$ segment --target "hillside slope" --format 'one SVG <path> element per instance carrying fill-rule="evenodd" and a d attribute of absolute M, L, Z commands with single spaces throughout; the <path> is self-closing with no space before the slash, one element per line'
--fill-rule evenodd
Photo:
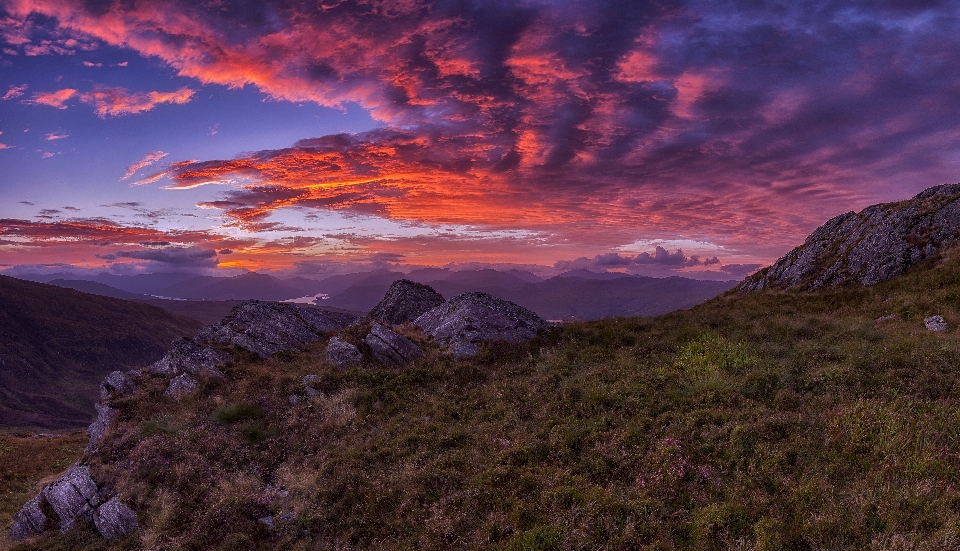
<path fill-rule="evenodd" d="M 250 358 L 223 366 L 224 378 L 206 378 L 192 396 L 165 397 L 166 376 L 138 376 L 139 391 L 110 403 L 121 412 L 95 453 L 82 458 L 96 480 L 135 510 L 141 530 L 124 539 L 105 541 L 89 523 L 65 534 L 53 529 L 20 549 L 238 548 L 445 549 L 799 549 L 951 549 L 960 539 L 960 425 L 960 259 L 952 251 L 879 285 L 724 295 L 699 306 L 655 318 L 621 318 L 562 325 L 523 345 L 491 345 L 475 359 L 454 362 L 421 336 L 408 332 L 427 353 L 404 369 L 365 367 L 340 370 L 323 363 L 323 343 L 265 360 Z M 936 313 L 949 323 L 948 332 L 927 331 L 923 319 Z"/>
<path fill-rule="evenodd" d="M 905 201 L 873 205 L 857 213 L 849 212 L 829 220 L 809 236 L 802 245 L 792 250 L 773 265 L 745 279 L 738 287 L 742 292 L 768 288 L 789 288 L 808 289 L 854 283 L 871 286 L 903 273 L 918 262 L 936 255 L 960 241 L 960 184 L 933 186 Z"/>
<path fill-rule="evenodd" d="M 93 404 L 98 395 L 98 385 L 103 376 L 114 370 L 139 367 L 161 358 L 175 338 L 191 334 L 204 325 L 195 320 L 175 315 L 156 307 L 112 298 L 97 296 L 55 286 L 0 276 L 0 428 L 68 429 L 85 427 L 94 417 Z"/>

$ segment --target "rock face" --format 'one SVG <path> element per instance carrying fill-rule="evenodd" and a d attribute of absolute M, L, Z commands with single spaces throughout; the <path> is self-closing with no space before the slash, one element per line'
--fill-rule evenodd
<path fill-rule="evenodd" d="M 328 343 L 325 356 L 327 362 L 334 365 L 339 368 L 344 369 L 362 364 L 363 359 L 363 355 L 354 345 L 343 341 L 336 337 L 332 337 Z"/>
<path fill-rule="evenodd" d="M 253 352 L 264 358 L 278 351 L 295 349 L 321 338 L 325 332 L 343 329 L 357 318 L 349 314 L 328 311 L 318 307 L 300 304 L 247 301 L 235 307 L 222 321 L 204 328 L 192 339 L 181 338 L 174 342 L 170 352 L 148 368 L 152 372 L 170 375 L 181 374 L 223 376 L 215 367 L 231 359 L 231 355 L 216 347 L 229 347 L 236 346 Z"/>
<path fill-rule="evenodd" d="M 808 289 L 854 283 L 872 285 L 895 277 L 923 259 L 936 255 L 939 251 L 960 241 L 960 184 L 931 187 L 907 201 L 870 206 L 858 213 L 849 212 L 831 219 L 811 234 L 804 243 L 781 258 L 772 266 L 745 279 L 736 289 L 742 291 L 751 291 L 769 288 L 789 288 Z"/>
<path fill-rule="evenodd" d="M 100 396 L 101 400 L 106 400 L 131 395 L 136 391 L 136 385 L 132 378 L 127 374 L 121 371 L 115 371 L 108 374 L 100 384 Z"/>
<path fill-rule="evenodd" d="M 197 382 L 187 373 L 182 373 L 174 378 L 172 378 L 164 394 L 166 396 L 173 398 L 178 398 L 184 395 L 193 393 L 197 388 Z"/>
<path fill-rule="evenodd" d="M 87 428 L 87 434 L 89 438 L 88 444 L 83 453 L 90 453 L 94 451 L 99 443 L 102 439 L 105 432 L 116 416 L 119 411 L 101 402 L 94 405 L 97 412 L 97 419 Z"/>
<path fill-rule="evenodd" d="M 485 293 L 475 292 L 459 295 L 425 313 L 416 319 L 414 323 L 447 348 L 447 352 L 458 359 L 478 354 L 477 344 L 483 341 L 497 341 L 520 342 L 535 337 L 539 331 L 548 327 L 548 323 L 533 312 L 520 306 Z"/>
<path fill-rule="evenodd" d="M 115 496 L 105 501 L 103 492 L 93 480 L 86 466 L 74 465 L 64 474 L 45 488 L 14 515 L 14 521 L 8 535 L 15 541 L 19 541 L 34 534 L 41 533 L 56 522 L 62 533 L 74 528 L 79 518 L 93 521 L 99 532 L 106 538 L 111 538 L 128 535 L 138 528 L 136 514 Z M 51 520 L 43 511 L 45 505 L 54 512 L 55 518 Z"/>
<path fill-rule="evenodd" d="M 370 348 L 376 361 L 387 366 L 398 367 L 406 364 L 424 355 L 424 351 L 411 341 L 382 325 L 374 323 L 364 341 Z"/>
<path fill-rule="evenodd" d="M 445 298 L 429 286 L 405 279 L 394 281 L 383 298 L 369 314 L 369 318 L 390 325 L 396 325 L 411 322 L 427 311 L 443 303 Z"/>
<path fill-rule="evenodd" d="M 303 304 L 254 301 L 247 301 L 237 307 L 219 323 L 206 327 L 199 332 L 194 340 L 227 346 L 237 346 L 256 353 L 264 358 L 278 351 L 294 349 L 319 339 L 325 332 L 341 330 L 356 319 L 350 314 L 328 311 L 318 307 Z"/>

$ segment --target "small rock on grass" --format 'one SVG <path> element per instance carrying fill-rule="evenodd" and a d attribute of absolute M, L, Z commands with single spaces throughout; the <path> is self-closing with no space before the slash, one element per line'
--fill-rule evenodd
<path fill-rule="evenodd" d="M 924 319 L 924 323 L 927 329 L 931 331 L 940 332 L 944 332 L 948 331 L 948 325 L 944 319 L 938 315 L 934 315 L 936 316 L 931 316 Z"/>

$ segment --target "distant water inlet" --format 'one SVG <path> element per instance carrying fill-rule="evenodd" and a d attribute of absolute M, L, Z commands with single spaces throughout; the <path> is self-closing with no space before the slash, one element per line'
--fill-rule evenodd
<path fill-rule="evenodd" d="M 330 295 L 325 293 L 319 293 L 314 295 L 310 295 L 298 298 L 290 299 L 281 302 L 307 304 L 314 304 L 319 301 L 325 300 L 330 298 Z"/>

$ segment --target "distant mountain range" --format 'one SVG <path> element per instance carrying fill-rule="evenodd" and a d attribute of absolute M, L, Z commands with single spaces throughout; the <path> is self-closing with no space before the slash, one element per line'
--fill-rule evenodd
<path fill-rule="evenodd" d="M 580 269 L 569 271 L 548 279 L 521 270 L 499 271 L 490 269 L 458 271 L 440 268 L 425 268 L 406 273 L 395 271 L 362 272 L 332 276 L 321 280 L 302 278 L 282 279 L 263 273 L 248 273 L 231 277 L 200 276 L 187 274 L 146 274 L 127 276 L 101 274 L 82 280 L 62 274 L 29 278 L 94 294 L 150 303 L 210 323 L 225 315 L 240 300 L 251 299 L 281 301 L 326 294 L 317 304 L 365 314 L 380 300 L 392 282 L 404 278 L 429 285 L 448 298 L 464 292 L 483 291 L 527 307 L 547 319 L 596 319 L 613 316 L 649 316 L 691 307 L 733 287 L 735 282 L 703 281 L 677 277 L 661 278 L 634 276 L 618 273 L 601 273 Z M 205 302 L 186 304 L 185 300 Z M 177 299 L 163 300 L 156 297 Z"/>
<path fill-rule="evenodd" d="M 80 428 L 89 424 L 98 394 L 98 381 L 110 371 L 144 366 L 160 358 L 176 337 L 192 335 L 203 323 L 151 305 L 85 293 L 59 287 L 0 276 L 0 428 L 65 429 Z"/>

